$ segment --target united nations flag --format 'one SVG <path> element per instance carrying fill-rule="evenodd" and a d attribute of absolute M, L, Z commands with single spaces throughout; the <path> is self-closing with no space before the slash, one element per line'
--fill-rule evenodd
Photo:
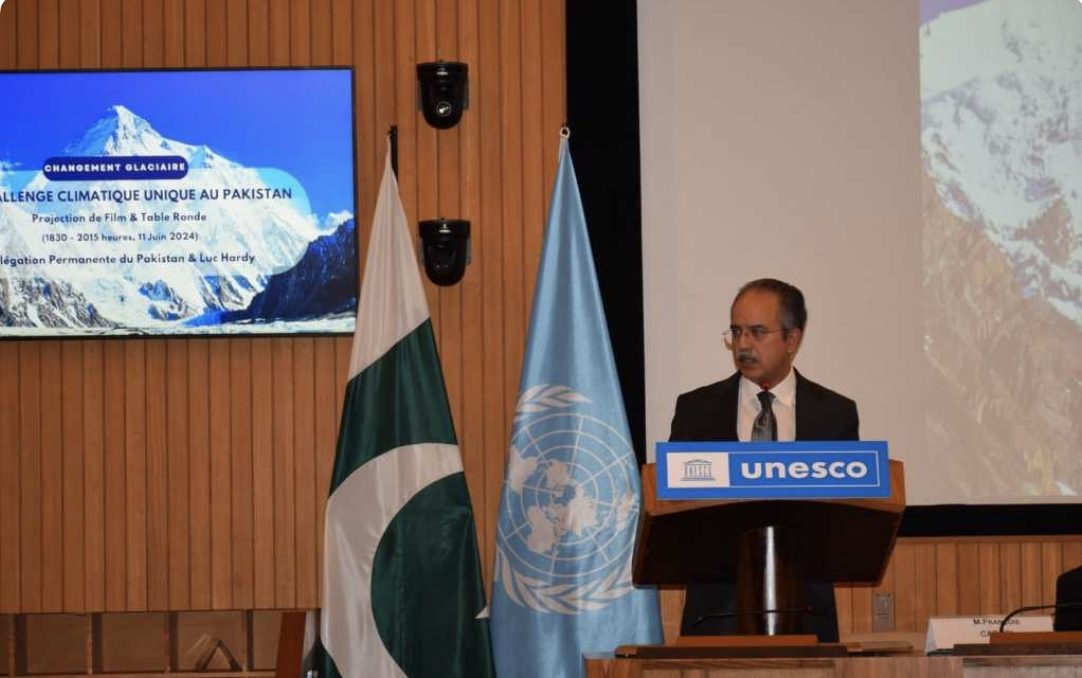
<path fill-rule="evenodd" d="M 498 675 L 504 678 L 580 677 L 584 674 L 583 653 L 610 652 L 618 645 L 662 642 L 656 590 L 636 590 L 631 583 L 632 548 L 641 495 L 639 476 L 592 259 L 583 210 L 565 134 L 546 229 L 500 507 L 491 625 Z"/>

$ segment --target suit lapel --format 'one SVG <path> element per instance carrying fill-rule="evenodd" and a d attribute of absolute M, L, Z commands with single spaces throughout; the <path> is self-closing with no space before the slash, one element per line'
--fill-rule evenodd
<path fill-rule="evenodd" d="M 820 403 L 808 385 L 808 381 L 794 368 L 796 379 L 796 425 L 795 436 L 797 440 L 814 440 L 822 437 L 821 427 Z"/>
<path fill-rule="evenodd" d="M 715 419 L 717 428 L 716 432 L 717 440 L 737 440 L 738 398 L 740 373 L 738 372 L 731 377 L 716 384 L 717 393 L 718 415 Z"/>

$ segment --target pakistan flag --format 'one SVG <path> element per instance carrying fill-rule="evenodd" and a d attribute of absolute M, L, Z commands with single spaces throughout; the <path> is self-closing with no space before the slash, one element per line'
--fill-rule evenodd
<path fill-rule="evenodd" d="M 377 203 L 360 297 L 350 371 L 325 521 L 324 592 L 320 636 L 326 655 L 323 678 L 446 677 L 485 677 L 494 676 L 488 622 L 473 516 L 435 344 L 431 322 L 405 216 L 388 155 Z"/>

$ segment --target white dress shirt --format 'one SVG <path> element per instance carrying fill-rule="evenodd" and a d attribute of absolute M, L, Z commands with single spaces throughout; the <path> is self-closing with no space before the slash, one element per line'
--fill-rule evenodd
<path fill-rule="evenodd" d="M 796 379 L 794 370 L 790 369 L 788 375 L 769 391 L 774 395 L 772 407 L 776 422 L 777 441 L 795 441 L 795 415 Z M 754 423 L 762 408 L 758 397 L 761 387 L 742 375 L 739 382 L 737 432 L 739 441 L 750 441 Z"/>

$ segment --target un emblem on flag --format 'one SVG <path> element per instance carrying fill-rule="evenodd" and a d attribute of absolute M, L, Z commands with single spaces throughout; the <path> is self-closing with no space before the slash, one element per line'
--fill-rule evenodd
<path fill-rule="evenodd" d="M 633 451 L 625 433 L 606 422 L 579 411 L 589 399 L 564 386 L 540 385 L 524 391 L 517 407 L 499 521 L 497 551 L 497 580 L 512 601 L 539 611 L 568 614 L 600 609 L 631 592 L 631 552 L 639 506 L 638 477 Z"/>

